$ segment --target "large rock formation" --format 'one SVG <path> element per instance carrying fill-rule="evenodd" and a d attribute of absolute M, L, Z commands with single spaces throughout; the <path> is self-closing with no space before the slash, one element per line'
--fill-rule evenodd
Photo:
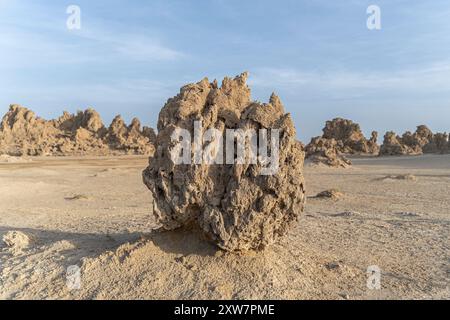
<path fill-rule="evenodd" d="M 296 132 L 290 115 L 286 114 L 279 98 L 273 94 L 268 105 L 251 101 L 250 90 L 246 85 L 247 73 L 233 79 L 225 78 L 220 88 L 215 80 L 212 84 L 206 78 L 198 83 L 184 86 L 178 95 L 170 99 L 160 112 L 158 126 L 158 135 L 155 155 L 149 159 L 149 166 L 143 173 L 144 182 L 153 194 L 154 204 L 154 213 L 164 229 L 170 230 L 186 226 L 195 226 L 201 230 L 223 250 L 236 251 L 264 248 L 286 233 L 291 225 L 296 222 L 303 209 L 305 198 L 304 178 L 302 173 L 304 156 L 301 144 L 296 139 Z M 223 144 L 219 137 L 225 140 L 227 129 L 242 129 L 242 132 L 264 132 L 259 129 L 268 129 L 268 137 L 279 129 L 279 148 L 270 142 L 270 152 L 273 156 L 279 149 L 279 159 L 269 163 L 259 154 L 257 163 L 246 161 L 237 165 L 235 152 L 239 149 L 239 144 L 232 139 L 232 150 L 225 148 L 223 155 L 218 151 Z M 201 121 L 203 130 L 218 129 L 214 143 L 207 139 L 205 148 L 212 145 L 214 159 L 227 159 L 230 155 L 232 162 L 228 164 L 209 164 L 188 152 L 186 159 L 191 163 L 178 164 L 172 156 L 180 151 L 176 148 L 181 143 L 196 150 L 196 138 L 190 141 L 184 136 L 181 142 L 173 141 L 172 135 L 185 128 L 191 135 Z M 258 143 L 261 148 L 264 139 L 259 136 Z M 245 143 L 245 151 L 250 151 L 249 145 Z M 271 171 L 267 168 L 275 165 L 276 170 Z"/>
<path fill-rule="evenodd" d="M 332 139 L 336 140 L 337 144 L 336 146 L 339 153 L 344 154 L 365 154 L 376 155 L 379 151 L 379 147 L 377 143 L 378 134 L 376 131 L 372 132 L 371 139 L 366 139 L 360 128 L 359 124 L 355 123 L 350 120 L 340 118 L 336 118 L 331 121 L 327 121 L 324 129 L 322 138 L 327 139 Z"/>
<path fill-rule="evenodd" d="M 327 165 L 333 167 L 346 167 L 351 165 L 351 161 L 345 158 L 344 154 L 372 155 L 376 155 L 379 151 L 379 147 L 377 143 L 378 134 L 375 130 L 368 141 L 364 136 L 359 125 L 350 120 L 340 118 L 336 118 L 331 121 L 327 121 L 321 137 L 314 137 L 306 147 L 306 157 L 314 163 Z"/>
<path fill-rule="evenodd" d="M 420 155 L 424 153 L 448 153 L 450 150 L 448 138 L 448 134 L 444 133 L 438 133 L 434 134 L 426 125 L 420 125 L 414 133 L 407 131 L 401 137 L 395 134 L 395 132 L 390 131 L 385 134 L 383 145 L 381 146 L 380 155 Z"/>
<path fill-rule="evenodd" d="M 75 115 L 64 112 L 60 118 L 48 121 L 37 117 L 32 111 L 18 105 L 11 105 L 9 110 L 4 117 L 0 125 L 0 154 L 5 154 L 13 156 L 47 156 L 54 155 L 58 156 L 79 155 L 139 154 L 152 154 L 154 150 L 153 144 L 155 137 L 153 130 L 145 127 L 142 131 L 136 118 L 128 128 L 122 121 L 122 128 L 114 121 L 108 129 L 104 126 L 98 113 L 91 108 L 83 112 L 80 111 Z"/>
<path fill-rule="evenodd" d="M 380 155 L 415 155 L 422 154 L 421 148 L 413 147 L 405 144 L 403 139 L 409 139 L 410 133 L 405 133 L 402 138 L 392 131 L 390 131 L 385 134 L 383 143 L 380 150 Z"/>

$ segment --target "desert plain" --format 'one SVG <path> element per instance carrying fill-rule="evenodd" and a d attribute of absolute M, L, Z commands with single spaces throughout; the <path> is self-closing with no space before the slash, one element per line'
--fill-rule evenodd
<path fill-rule="evenodd" d="M 353 166 L 346 168 L 332 168 L 306 163 L 304 171 L 308 199 L 305 208 L 294 228 L 276 244 L 261 252 L 229 253 L 222 251 L 192 230 L 161 231 L 153 216 L 151 195 L 142 182 L 142 172 L 148 164 L 147 156 L 1 158 L 0 163 L 0 299 L 450 299 L 450 155 L 428 155 L 402 157 L 352 157 Z M 67 285 L 67 274 L 69 266 L 79 266 L 81 279 L 77 289 Z M 380 273 L 379 289 L 368 286 L 368 268 L 378 266 Z M 333 190 L 331 198 L 315 196 L 325 190 Z"/>

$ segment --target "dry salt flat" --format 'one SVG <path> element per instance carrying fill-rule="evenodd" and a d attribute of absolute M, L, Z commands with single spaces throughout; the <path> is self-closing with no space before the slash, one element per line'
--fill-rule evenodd
<path fill-rule="evenodd" d="M 294 229 L 278 243 L 263 252 L 227 253 L 221 251 L 191 229 L 160 233 L 153 217 L 151 195 L 142 182 L 142 171 L 147 165 L 147 156 L 60 158 L 33 158 L 29 160 L 0 161 L 0 299 L 197 299 L 206 298 L 229 299 L 425 299 L 450 299 L 450 196 L 450 155 L 428 155 L 413 157 L 377 157 L 354 158 L 352 168 L 338 169 L 307 165 L 304 170 L 308 197 L 305 211 Z M 367 269 L 376 265 L 381 271 L 380 290 L 369 289 Z M 66 279 L 69 266 L 78 266 L 80 270 L 80 286 L 75 290 Z M 330 189 L 339 197 L 315 196 Z"/>

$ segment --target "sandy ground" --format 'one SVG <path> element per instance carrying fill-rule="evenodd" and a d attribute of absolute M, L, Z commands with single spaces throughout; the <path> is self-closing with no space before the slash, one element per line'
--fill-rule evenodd
<path fill-rule="evenodd" d="M 351 169 L 334 169 L 307 166 L 305 172 L 309 197 L 305 212 L 294 229 L 279 243 L 264 252 L 240 254 L 223 253 L 194 233 L 187 231 L 165 232 L 151 231 L 156 227 L 151 212 L 151 198 L 140 177 L 147 160 L 143 157 L 105 158 L 49 158 L 37 158 L 30 162 L 0 163 L 0 299 L 6 299 L 318 299 L 450 299 L 450 156 L 433 156 L 355 159 Z M 368 289 L 368 266 L 377 266 L 381 269 L 380 290 Z M 1 239 L 12 231 L 20 231 L 31 238 L 27 247 L 19 237 L 8 245 Z M 313 198 L 316 193 L 333 188 L 344 194 L 339 200 Z M 67 283 L 67 271 L 75 265 L 81 267 L 79 288 L 72 282 Z M 395 179 L 399 175 L 414 175 L 401 179 Z"/>

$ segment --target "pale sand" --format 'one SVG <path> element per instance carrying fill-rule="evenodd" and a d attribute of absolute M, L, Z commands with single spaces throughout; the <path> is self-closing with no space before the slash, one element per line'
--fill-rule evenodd
<path fill-rule="evenodd" d="M 369 158 L 353 159 L 354 165 L 351 169 L 334 169 L 307 166 L 305 172 L 309 197 L 305 212 L 295 228 L 279 243 L 262 253 L 251 252 L 239 255 L 224 253 L 189 231 L 151 232 L 155 225 L 152 215 L 150 194 L 142 183 L 141 172 L 147 161 L 145 157 L 103 158 L 35 158 L 30 163 L 0 163 L 0 299 L 201 299 L 206 298 L 229 299 L 362 299 L 450 298 L 450 155 L 401 158 Z M 30 236 L 32 240 L 19 248 L 9 247 L 1 240 L 10 231 L 20 231 Z M 78 264 L 81 268 L 81 290 L 69 290 L 66 285 L 66 268 Z M 367 285 L 367 267 L 375 264 L 381 268 L 381 290 L 368 290 Z M 344 194 L 339 200 L 312 198 L 318 193 L 328 189 L 336 189 Z M 403 174 L 407 179 L 393 178 Z M 404 175 L 414 175 L 416 180 Z"/>

